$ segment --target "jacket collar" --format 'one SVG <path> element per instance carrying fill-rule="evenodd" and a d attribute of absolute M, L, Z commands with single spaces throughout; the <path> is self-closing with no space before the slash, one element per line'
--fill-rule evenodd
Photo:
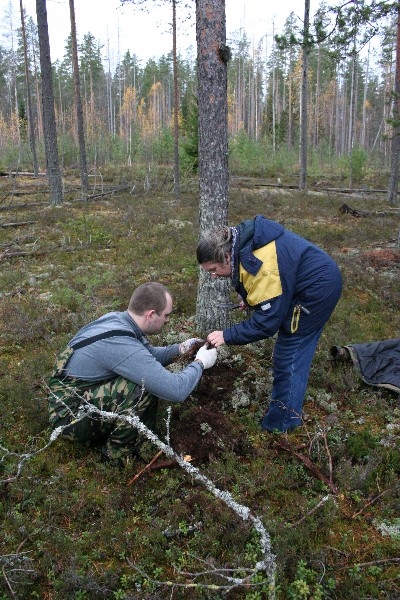
<path fill-rule="evenodd" d="M 246 220 L 241 223 L 235 228 L 237 234 L 233 248 L 234 268 L 232 276 L 232 281 L 235 288 L 240 282 L 239 263 L 252 275 L 256 275 L 261 267 L 263 262 L 252 254 L 253 244 L 251 243 L 254 237 L 255 225 L 255 220 Z"/>
<path fill-rule="evenodd" d="M 137 336 L 138 338 L 139 339 L 143 337 L 144 335 L 141 329 L 130 315 L 128 311 L 127 310 L 123 312 L 122 311 L 122 316 L 129 326 Z"/>
<path fill-rule="evenodd" d="M 253 276 L 257 274 L 262 265 L 262 261 L 253 255 L 253 251 L 271 242 L 281 236 L 284 231 L 284 227 L 280 224 L 270 220 L 262 215 L 256 215 L 253 220 L 246 220 L 240 223 L 235 229 L 237 233 L 235 243 L 233 250 L 234 267 L 232 277 L 233 285 L 236 287 L 239 283 L 240 278 L 239 273 L 239 263 L 241 263 L 244 269 Z"/>

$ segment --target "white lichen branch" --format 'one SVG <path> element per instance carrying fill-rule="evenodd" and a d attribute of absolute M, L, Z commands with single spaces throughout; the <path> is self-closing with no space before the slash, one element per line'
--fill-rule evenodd
<path fill-rule="evenodd" d="M 182 469 L 194 479 L 201 483 L 212 495 L 223 502 L 244 521 L 250 520 L 253 527 L 259 535 L 259 540 L 262 559 L 255 564 L 253 570 L 252 577 L 261 571 L 267 572 L 269 587 L 269 596 L 270 600 L 275 599 L 275 573 L 276 569 L 275 560 L 275 556 L 272 554 L 271 547 L 270 537 L 263 524 L 260 518 L 252 514 L 249 508 L 235 501 L 232 496 L 228 491 L 217 488 L 214 483 L 189 462 L 185 461 L 183 457 L 177 454 L 172 447 L 161 441 L 157 435 L 144 425 L 136 415 L 120 415 L 101 410 L 97 408 L 83 399 L 85 403 L 80 407 L 86 414 L 99 416 L 105 420 L 118 420 L 128 423 L 134 427 L 165 454 L 176 461 Z M 241 585 L 248 582 L 249 576 L 244 579 L 239 578 L 234 581 L 235 585 Z"/>
<path fill-rule="evenodd" d="M 248 585 L 258 572 L 266 572 L 269 591 L 268 600 L 275 600 L 275 574 L 276 570 L 275 557 L 272 552 L 270 537 L 261 520 L 258 516 L 253 515 L 248 507 L 236 502 L 229 492 L 218 488 L 214 483 L 189 462 L 175 452 L 171 446 L 163 442 L 157 435 L 144 425 L 140 419 L 134 414 L 129 415 L 110 412 L 99 409 L 80 396 L 81 404 L 78 412 L 74 418 L 75 423 L 86 416 L 94 415 L 99 416 L 104 420 L 125 422 L 135 428 L 167 456 L 176 461 L 183 470 L 200 483 L 216 498 L 223 502 L 244 521 L 250 521 L 259 536 L 259 541 L 262 559 L 255 564 L 252 570 L 238 569 L 241 573 L 248 571 L 249 574 L 244 577 L 224 577 L 229 584 L 224 586 L 200 584 L 196 583 L 190 584 L 178 584 L 171 582 L 158 582 L 159 585 L 194 587 L 204 587 L 212 589 L 228 590 L 241 585 Z M 35 452 L 19 454 L 10 451 L 0 446 L 1 450 L 5 453 L 0 462 L 7 456 L 17 456 L 19 460 L 17 467 L 17 472 L 14 476 L 0 482 L 6 483 L 13 481 L 19 477 L 25 463 L 30 459 L 45 451 L 63 432 L 69 425 L 64 425 L 53 430 L 47 444 Z M 221 576 L 224 570 L 218 570 L 214 571 Z M 258 582 L 251 585 L 261 585 Z"/>
<path fill-rule="evenodd" d="M 24 453 L 20 454 L 15 452 L 10 451 L 6 448 L 0 445 L 0 450 L 4 453 L 0 459 L 0 463 L 3 463 L 5 459 L 11 457 L 15 457 L 18 459 L 18 463 L 16 467 L 16 473 L 8 478 L 0 480 L 0 484 L 5 483 L 9 483 L 14 481 L 18 479 L 21 475 L 22 469 L 26 462 L 41 453 L 45 451 L 62 433 L 66 426 L 55 429 L 51 434 L 49 440 L 43 447 L 38 450 L 32 452 Z"/>

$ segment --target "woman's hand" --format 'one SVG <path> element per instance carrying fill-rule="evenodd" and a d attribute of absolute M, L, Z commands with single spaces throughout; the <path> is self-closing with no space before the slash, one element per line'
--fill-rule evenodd
<path fill-rule="evenodd" d="M 214 331 L 207 336 L 207 340 L 212 346 L 216 348 L 224 344 L 225 344 L 224 336 L 223 335 L 223 331 Z"/>

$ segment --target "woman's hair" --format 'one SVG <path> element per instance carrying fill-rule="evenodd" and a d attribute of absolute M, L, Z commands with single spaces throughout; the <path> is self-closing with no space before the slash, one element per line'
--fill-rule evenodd
<path fill-rule="evenodd" d="M 160 283 L 156 282 L 148 282 L 139 286 L 133 293 L 129 302 L 128 309 L 132 311 L 135 314 L 141 316 L 148 310 L 154 310 L 160 316 L 167 304 L 167 295 L 171 295 L 169 291 Z"/>
<path fill-rule="evenodd" d="M 202 234 L 197 249 L 197 259 L 199 264 L 203 264 L 207 262 L 215 262 L 225 264 L 226 262 L 226 254 L 230 254 L 232 243 L 232 232 L 229 226 L 219 226 L 211 229 Z"/>

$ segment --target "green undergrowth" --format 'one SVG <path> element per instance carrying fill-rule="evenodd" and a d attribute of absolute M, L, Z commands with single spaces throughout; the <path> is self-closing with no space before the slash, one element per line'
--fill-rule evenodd
<path fill-rule="evenodd" d="M 260 432 L 259 421 L 267 408 L 273 340 L 229 350 L 224 358 L 232 370 L 231 387 L 220 406 L 233 431 L 239 431 L 243 452 L 233 451 L 228 434 L 221 430 L 217 455 L 198 467 L 218 486 L 260 518 L 269 533 L 277 566 L 277 599 L 352 599 L 367 598 L 395 600 L 399 592 L 399 453 L 400 407 L 397 393 L 364 385 L 353 365 L 332 363 L 329 347 L 399 336 L 400 269 L 398 261 L 377 262 L 374 252 L 392 248 L 400 220 L 392 214 L 357 219 L 339 212 L 344 196 L 258 187 L 252 190 L 232 187 L 230 194 L 230 223 L 262 213 L 327 249 L 340 265 L 344 281 L 344 293 L 322 336 L 312 368 L 305 406 L 305 424 L 287 437 Z M 0 485 L 0 598 L 87 599 L 221 598 L 255 600 L 268 598 L 267 574 L 260 572 L 250 583 L 227 592 L 204 585 L 223 584 L 222 578 L 203 575 L 216 569 L 238 569 L 243 577 L 261 558 L 258 533 L 179 468 L 162 468 L 130 481 L 144 464 L 132 463 L 123 471 L 99 462 L 99 449 L 58 440 L 42 452 L 24 462 L 19 478 L 14 479 L 19 458 L 11 453 L 0 462 L 0 479 L 10 481 Z M 2 222 L 33 220 L 29 226 L 2 229 L 1 251 L 30 251 L 34 254 L 2 258 L 0 278 L 1 341 L 0 446 L 20 455 L 41 450 L 49 440 L 45 386 L 55 355 L 80 326 L 110 310 L 124 310 L 134 288 L 147 280 L 159 280 L 173 292 L 175 310 L 168 327 L 152 341 L 166 344 L 193 334 L 198 272 L 195 255 L 198 226 L 197 192 L 183 193 L 180 203 L 169 193 L 121 194 L 84 205 L 71 195 L 60 209 L 42 205 L 1 212 Z M 384 198 L 355 196 L 344 200 L 357 210 L 386 211 Z M 196 405 L 193 397 L 173 411 L 171 427 Z M 209 423 L 201 423 L 203 440 L 209 435 Z M 286 450 L 282 441 L 288 441 L 295 452 Z M 167 418 L 165 402 L 159 420 Z"/>

